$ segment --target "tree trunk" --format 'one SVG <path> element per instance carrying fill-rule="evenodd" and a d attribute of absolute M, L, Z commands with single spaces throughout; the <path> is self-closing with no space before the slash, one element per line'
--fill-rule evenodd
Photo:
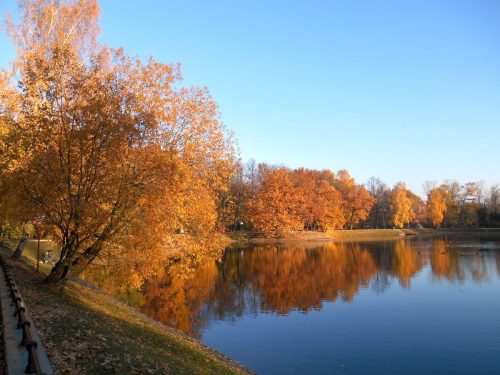
<path fill-rule="evenodd" d="M 112 225 L 109 224 L 94 243 L 88 247 L 81 253 L 75 247 L 75 242 L 71 241 L 62 247 L 60 258 L 53 268 L 45 280 L 46 283 L 57 285 L 61 285 L 65 281 L 71 270 L 76 275 L 80 274 L 86 267 L 92 263 L 99 254 L 105 241 L 112 229 Z"/>
<path fill-rule="evenodd" d="M 353 228 L 353 221 L 355 210 L 352 210 L 349 222 L 349 229 L 352 230 Z"/>
<path fill-rule="evenodd" d="M 11 257 L 15 259 L 19 259 L 22 255 L 28 241 L 28 233 L 23 229 L 23 230 L 21 238 L 14 252 Z"/>
<path fill-rule="evenodd" d="M 65 261 L 61 262 L 60 259 L 54 266 L 49 274 L 44 281 L 45 281 L 45 283 L 56 285 L 60 285 L 66 278 L 69 273 L 71 266 L 71 262 Z"/>
<path fill-rule="evenodd" d="M 101 248 L 101 243 L 96 243 L 86 249 L 83 253 L 73 259 L 66 258 L 64 261 L 59 260 L 52 269 L 50 273 L 45 280 L 46 283 L 51 284 L 58 285 L 62 285 L 65 281 L 71 270 L 73 274 L 77 275 L 84 271 L 87 266 L 90 265 L 100 252 Z"/>

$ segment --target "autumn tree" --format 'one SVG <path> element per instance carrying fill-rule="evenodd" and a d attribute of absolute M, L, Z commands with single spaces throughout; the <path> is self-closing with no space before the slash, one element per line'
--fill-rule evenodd
<path fill-rule="evenodd" d="M 429 193 L 427 203 L 427 205 L 433 226 L 438 227 L 443 223 L 445 212 L 446 214 L 447 208 L 446 202 L 447 200 L 447 195 L 445 190 L 441 188 L 433 188 Z"/>
<path fill-rule="evenodd" d="M 469 182 L 462 184 L 456 181 L 447 180 L 438 187 L 436 183 L 433 183 L 433 189 L 428 189 L 427 192 L 429 197 L 430 192 L 435 189 L 440 189 L 444 193 L 445 201 L 444 219 L 442 221 L 441 225 L 445 227 L 478 227 L 495 226 L 495 214 L 494 212 L 496 204 L 496 185 L 491 186 L 488 195 L 487 193 L 488 189 L 483 182 Z"/>
<path fill-rule="evenodd" d="M 314 212 L 319 229 L 325 231 L 343 228 L 346 221 L 342 207 L 342 198 L 340 193 L 331 185 L 325 180 L 320 180 L 316 188 L 317 194 L 315 199 Z"/>
<path fill-rule="evenodd" d="M 253 226 L 256 230 L 261 232 L 268 236 L 283 236 L 286 234 L 303 229 L 303 222 L 300 214 L 300 210 L 303 200 L 300 190 L 295 187 L 289 175 L 289 171 L 285 168 L 278 168 L 267 173 L 256 194 L 248 203 L 248 208 Z"/>
<path fill-rule="evenodd" d="M 335 229 L 342 228 L 345 223 L 345 218 L 342 205 L 342 198 L 340 192 L 336 190 L 332 183 L 328 178 L 328 171 L 309 170 L 301 168 L 291 172 L 291 177 L 295 186 L 301 193 L 303 200 L 299 210 L 304 224 L 304 229 L 320 229 L 325 231 Z"/>
<path fill-rule="evenodd" d="M 429 220 L 428 208 L 425 201 L 419 196 L 408 189 L 407 193 L 412 202 L 413 220 L 414 222 L 420 224 L 418 225 L 423 225 L 423 223 L 427 223 Z"/>
<path fill-rule="evenodd" d="M 217 195 L 217 231 L 224 232 L 233 227 L 241 214 L 239 209 L 242 205 L 240 203 L 241 196 L 244 195 L 246 190 L 244 185 L 242 185 L 242 168 L 240 163 L 236 163 L 234 167 L 235 173 L 226 189 L 219 191 Z"/>
<path fill-rule="evenodd" d="M 394 226 L 398 228 L 403 228 L 405 224 L 408 225 L 413 219 L 415 215 L 412 206 L 412 200 L 410 196 L 409 192 L 404 183 L 398 183 L 393 189 L 391 193 L 391 220 Z"/>
<path fill-rule="evenodd" d="M 21 155 L 23 150 L 13 148 L 9 147 L 7 140 L 7 135 L 11 132 L 18 113 L 17 93 L 14 86 L 12 73 L 0 69 L 0 237 L 6 237 L 15 234 L 19 234 L 20 238 L 19 242 L 14 253 L 15 257 L 20 257 L 28 241 L 30 224 L 30 221 L 36 214 L 28 207 L 23 206 L 14 192 L 18 190 L 20 186 L 13 186 L 9 178 L 10 172 L 13 167 L 10 162 L 11 158 Z"/>
<path fill-rule="evenodd" d="M 346 224 L 349 229 L 353 229 L 354 226 L 358 225 L 360 221 L 367 219 L 372 207 L 375 202 L 375 198 L 369 193 L 363 185 L 358 185 L 346 170 L 340 170 L 337 174 L 337 178 L 335 181 L 335 186 L 342 196 L 343 201 L 344 215 L 346 219 Z"/>
<path fill-rule="evenodd" d="M 8 181 L 22 204 L 42 216 L 46 225 L 60 244 L 60 257 L 46 281 L 56 283 L 63 281 L 71 270 L 78 272 L 97 259 L 106 263 L 119 259 L 142 260 L 142 266 L 174 256 L 178 258 L 204 251 L 202 243 L 217 227 L 217 195 L 226 189 L 232 174 L 234 152 L 231 139 L 219 121 L 217 106 L 206 90 L 179 88 L 180 71 L 178 66 L 162 64 L 151 59 L 146 63 L 126 56 L 121 49 L 113 50 L 96 44 L 98 11 L 97 0 L 85 0 L 62 2 L 39 0 L 24 0 L 20 2 L 21 20 L 17 25 L 11 23 L 10 31 L 19 52 L 15 65 L 19 79 L 11 123 L 1 140 L 7 149 L 20 151 L 10 155 L 7 161 Z M 181 228 L 188 234 L 180 237 L 173 234 Z"/>
<path fill-rule="evenodd" d="M 302 203 L 299 208 L 299 213 L 303 222 L 303 227 L 308 230 L 315 229 L 316 219 L 315 211 L 317 211 L 319 202 L 317 200 L 317 193 L 316 189 L 317 177 L 315 171 L 307 170 L 304 168 L 300 168 L 290 172 L 290 177 L 296 189 L 300 191 L 302 198 Z"/>

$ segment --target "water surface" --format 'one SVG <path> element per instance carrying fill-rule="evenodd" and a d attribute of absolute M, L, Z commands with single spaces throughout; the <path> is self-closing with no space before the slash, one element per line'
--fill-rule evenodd
<path fill-rule="evenodd" d="M 175 274 L 156 278 L 147 283 L 140 297 L 140 308 L 151 317 L 178 328 L 261 374 L 500 374 L 500 241 L 489 239 L 446 239 L 437 240 L 406 240 L 383 242 L 330 243 L 312 246 L 306 245 L 266 246 L 227 249 L 222 263 L 209 262 L 195 277 L 187 280 Z"/>

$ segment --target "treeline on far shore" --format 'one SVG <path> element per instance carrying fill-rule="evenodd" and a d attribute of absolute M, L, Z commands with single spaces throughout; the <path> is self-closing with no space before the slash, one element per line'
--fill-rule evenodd
<path fill-rule="evenodd" d="M 409 190 L 402 181 L 390 188 L 378 178 L 372 177 L 364 184 L 357 183 L 346 170 L 341 170 L 336 173 L 330 170 L 294 169 L 251 161 L 239 165 L 228 190 L 220 196 L 219 213 L 220 227 L 230 231 L 241 230 L 251 230 L 261 232 L 267 236 L 283 236 L 292 231 L 311 230 L 328 231 L 338 229 L 433 227 L 459 228 L 500 227 L 500 186 L 496 184 L 488 187 L 483 182 L 469 182 L 462 184 L 456 181 L 446 181 L 441 184 L 427 181 L 423 184 L 426 195 L 425 200 Z"/>

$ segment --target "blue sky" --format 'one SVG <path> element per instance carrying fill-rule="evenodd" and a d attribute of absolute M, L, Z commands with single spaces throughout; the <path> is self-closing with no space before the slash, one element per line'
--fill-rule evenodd
<path fill-rule="evenodd" d="M 456 179 L 460 181 L 483 180 L 488 183 L 500 182 L 500 2 L 492 0 L 344 1 L 173 1 L 101 0 L 102 42 L 114 47 L 123 46 L 128 53 L 146 58 L 151 55 L 163 62 L 180 62 L 186 85 L 207 86 L 219 105 L 223 121 L 237 136 L 243 158 L 284 164 L 293 167 L 348 169 L 358 181 L 364 182 L 374 174 L 390 185 L 402 179 L 419 194 L 424 180 Z M 5 64 L 14 55 L 3 34 L 0 38 L 0 64 Z M 16 0 L 3 0 L 0 4 L 0 13 L 15 11 Z"/>

